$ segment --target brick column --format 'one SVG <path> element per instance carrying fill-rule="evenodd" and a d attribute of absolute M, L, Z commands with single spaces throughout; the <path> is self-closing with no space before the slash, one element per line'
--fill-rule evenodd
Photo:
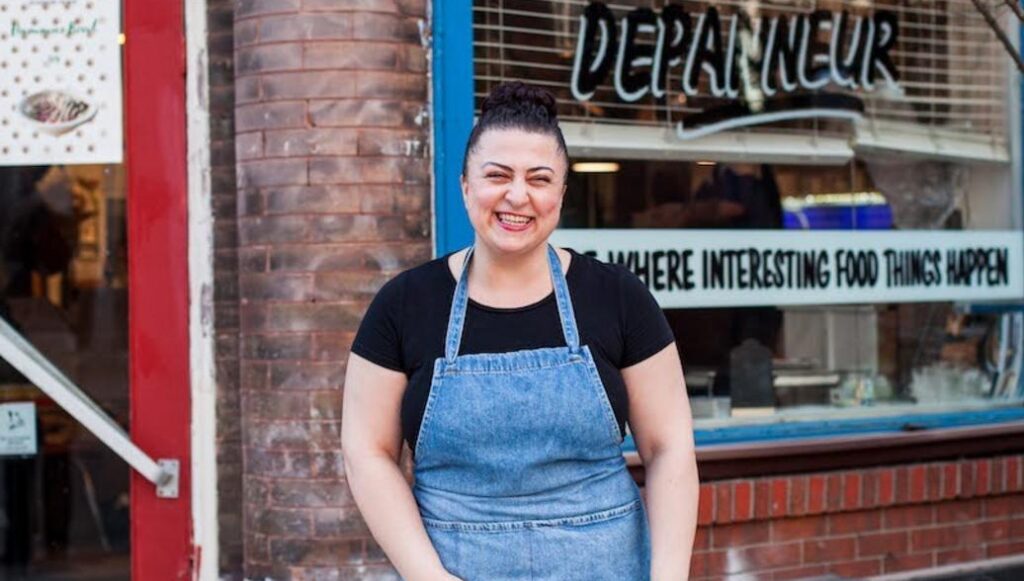
<path fill-rule="evenodd" d="M 219 540 L 219 573 L 225 581 L 242 579 L 242 454 L 238 370 L 238 299 L 237 196 L 235 159 L 233 37 L 234 0 L 207 0 L 209 94 L 212 204 L 214 220 L 214 321 L 216 342 L 218 526 Z"/>
<path fill-rule="evenodd" d="M 243 457 L 243 515 L 245 575 L 250 578 L 295 579 L 391 578 L 394 573 L 370 536 L 353 503 L 346 481 L 340 451 L 340 419 L 345 363 L 353 335 L 371 296 L 391 276 L 430 257 L 430 163 L 428 152 L 426 53 L 419 33 L 426 12 L 423 1 L 365 0 L 238 0 L 235 13 L 236 135 L 238 186 L 239 351 Z"/>

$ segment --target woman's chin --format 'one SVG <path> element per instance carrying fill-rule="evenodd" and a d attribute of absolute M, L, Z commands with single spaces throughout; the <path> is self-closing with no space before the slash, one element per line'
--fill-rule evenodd
<path fill-rule="evenodd" d="M 538 238 L 537 233 L 532 229 L 522 232 L 513 232 L 501 231 L 492 233 L 492 235 L 487 237 L 486 243 L 496 251 L 503 253 L 516 254 L 535 248 L 538 244 L 542 243 L 543 239 Z"/>

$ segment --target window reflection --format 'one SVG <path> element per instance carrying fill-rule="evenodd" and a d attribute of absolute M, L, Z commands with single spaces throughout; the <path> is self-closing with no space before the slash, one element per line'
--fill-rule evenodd
<path fill-rule="evenodd" d="M 916 409 L 989 405 L 1020 398 L 1020 346 L 1024 337 L 1021 314 L 1013 312 L 974 313 L 950 302 L 669 309 L 664 310 L 678 340 L 696 418 L 714 418 L 824 412 L 835 415 L 862 410 L 866 413 Z M 803 166 L 772 164 L 618 160 L 603 160 L 617 166 L 616 170 L 571 173 L 561 228 L 768 230 L 794 230 L 812 237 L 815 230 L 881 231 L 899 229 L 971 229 L 969 175 L 963 166 L 933 162 L 855 161 L 843 166 Z M 1012 228 L 1014 224 L 989 224 L 983 227 Z"/>
<path fill-rule="evenodd" d="M 120 165 L 0 167 L 0 315 L 126 429 L 128 421 L 127 285 L 123 169 Z M 0 362 L 0 404 L 27 403 L 34 416 L 38 445 L 34 453 L 0 448 L 0 534 L 2 554 L 0 578 L 23 579 L 129 578 L 128 467 L 79 424 L 6 362 Z"/>

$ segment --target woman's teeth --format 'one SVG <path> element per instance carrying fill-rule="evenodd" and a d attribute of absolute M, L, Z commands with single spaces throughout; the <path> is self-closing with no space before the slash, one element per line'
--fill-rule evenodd
<path fill-rule="evenodd" d="M 497 216 L 499 220 L 504 223 L 512 225 L 523 225 L 528 223 L 533 219 L 529 217 L 515 215 L 511 214 L 506 214 L 498 213 Z"/>

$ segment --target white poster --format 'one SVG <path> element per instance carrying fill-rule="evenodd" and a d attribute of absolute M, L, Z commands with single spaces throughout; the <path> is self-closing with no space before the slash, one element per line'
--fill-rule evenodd
<path fill-rule="evenodd" d="M 121 54 L 119 38 L 121 25 L 120 0 L 3 0 L 0 12 L 0 165 L 26 165 L 120 163 L 123 157 Z"/>
<path fill-rule="evenodd" d="M 34 402 L 20 402 L 14 403 L 0 404 L 0 455 L 32 455 L 37 453 L 36 411 Z"/>
<path fill-rule="evenodd" d="M 567 229 L 554 232 L 552 243 L 592 255 L 605 262 L 624 264 L 643 280 L 663 308 L 914 302 L 1024 300 L 1024 233 L 1017 231 L 870 231 L 692 230 L 638 230 Z"/>

